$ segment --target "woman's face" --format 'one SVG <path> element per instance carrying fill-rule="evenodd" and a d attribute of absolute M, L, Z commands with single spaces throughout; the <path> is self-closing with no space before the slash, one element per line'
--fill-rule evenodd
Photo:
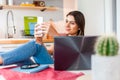
<path fill-rule="evenodd" d="M 68 15 L 66 18 L 65 28 L 66 32 L 67 35 L 70 36 L 76 36 L 79 28 L 78 27 L 78 26 L 75 21 L 74 17 L 72 15 Z"/>

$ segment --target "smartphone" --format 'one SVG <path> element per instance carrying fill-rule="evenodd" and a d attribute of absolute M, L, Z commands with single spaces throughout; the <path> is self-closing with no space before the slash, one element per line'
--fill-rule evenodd
<path fill-rule="evenodd" d="M 37 24 L 39 24 L 43 23 L 43 17 L 37 17 Z M 39 34 L 39 36 L 43 36 L 43 34 Z M 39 30 L 38 33 L 41 33 L 41 30 Z M 42 26 L 37 26 L 40 27 Z"/>
<path fill-rule="evenodd" d="M 33 64 L 22 65 L 21 68 L 22 69 L 30 69 L 35 68 L 39 66 L 40 66 L 40 64 L 35 63 Z"/>
<path fill-rule="evenodd" d="M 43 23 L 43 17 L 37 17 L 37 24 L 39 24 Z"/>

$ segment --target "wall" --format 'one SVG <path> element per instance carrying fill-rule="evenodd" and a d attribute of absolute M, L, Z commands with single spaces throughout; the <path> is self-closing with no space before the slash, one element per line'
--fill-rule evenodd
<path fill-rule="evenodd" d="M 74 10 L 77 10 L 77 3 L 76 5 L 77 1 L 78 0 L 69 0 L 69 2 L 68 4 L 68 0 L 64 0 L 64 20 L 65 18 L 67 13 Z"/>
<path fill-rule="evenodd" d="M 75 10 L 77 10 L 77 6 L 76 3 L 77 5 L 77 0 L 69 0 L 69 2 L 68 4 L 68 0 L 63 0 L 63 8 L 61 8 L 59 9 L 63 11 L 63 17 L 64 19 L 57 22 L 56 23 L 57 27 L 58 25 L 59 27 L 58 26 L 57 29 L 60 33 L 64 33 L 65 29 L 64 28 L 64 23 L 66 18 L 66 14 L 68 14 L 68 12 Z"/>
<path fill-rule="evenodd" d="M 20 33 L 21 29 L 22 30 L 24 26 L 24 18 L 23 20 L 24 16 L 40 16 L 44 17 L 44 21 L 50 21 L 48 20 L 52 18 L 54 21 L 63 21 L 63 14 L 64 16 L 63 11 L 63 0 L 51 0 L 47 1 L 45 0 L 46 4 L 46 6 L 55 6 L 61 8 L 57 11 L 46 11 L 42 12 L 38 10 L 12 10 L 14 15 L 15 27 L 16 25 L 17 31 L 17 35 L 16 33 L 17 38 L 19 38 L 21 34 Z M 1 18 L 0 22 L 1 20 L 0 25 L 0 38 L 5 38 L 6 32 L 6 17 L 8 9 L 3 9 L 5 10 L 0 10 L 0 16 L 1 17 L 0 20 Z M 18 3 L 13 2 L 16 4 Z M 18 5 L 20 3 L 19 1 Z M 15 1 L 17 0 L 13 0 Z"/>
<path fill-rule="evenodd" d="M 105 14 L 105 33 L 107 34 L 116 33 L 116 0 L 105 0 L 105 12 L 104 10 Z"/>
<path fill-rule="evenodd" d="M 104 33 L 105 32 L 104 29 L 105 31 L 104 26 L 104 0 L 78 0 L 78 5 L 77 3 L 78 7 L 78 11 L 79 9 L 85 16 L 86 21 L 85 30 L 85 35 L 100 35 Z"/>
<path fill-rule="evenodd" d="M 117 6 L 116 4 L 117 12 L 117 35 L 120 43 L 120 0 L 116 0 Z"/>

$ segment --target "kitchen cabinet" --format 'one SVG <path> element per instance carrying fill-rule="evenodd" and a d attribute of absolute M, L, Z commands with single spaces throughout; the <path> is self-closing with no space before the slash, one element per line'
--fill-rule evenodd
<path fill-rule="evenodd" d="M 59 9 L 58 7 L 54 7 L 50 6 L 52 7 L 49 7 L 45 6 L 47 7 L 42 7 L 30 6 L 20 6 L 16 5 L 12 6 L 6 5 L 1 5 L 0 7 L 1 11 L 3 9 L 18 9 L 31 10 L 39 10 L 43 11 L 46 10 L 51 11 L 55 11 Z"/>

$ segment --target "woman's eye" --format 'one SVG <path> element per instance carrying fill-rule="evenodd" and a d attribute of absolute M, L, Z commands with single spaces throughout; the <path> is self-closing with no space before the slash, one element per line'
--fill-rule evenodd
<path fill-rule="evenodd" d="M 73 25 L 76 23 L 72 22 L 70 23 Z"/>
<path fill-rule="evenodd" d="M 67 19 L 66 22 L 67 23 L 68 23 Z"/>

